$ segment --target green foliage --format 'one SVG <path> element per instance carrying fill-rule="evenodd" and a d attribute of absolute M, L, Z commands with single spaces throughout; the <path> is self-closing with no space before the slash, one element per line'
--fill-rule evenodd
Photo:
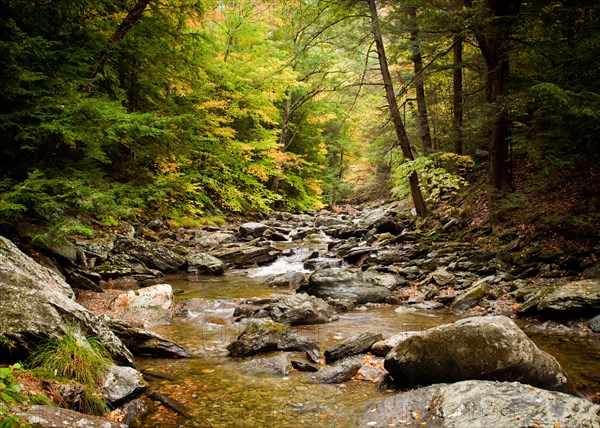
<path fill-rule="evenodd" d="M 417 173 L 425 197 L 428 202 L 437 202 L 441 199 L 455 194 L 459 189 L 467 184 L 466 180 L 459 175 L 450 172 L 445 168 L 439 165 L 445 162 L 453 165 L 463 171 L 473 166 L 473 160 L 468 156 L 459 156 L 452 153 L 445 153 L 432 157 L 426 157 L 422 156 L 418 157 L 413 161 L 405 161 L 396 167 L 393 174 L 393 187 L 392 191 L 395 196 L 402 199 L 408 196 L 410 191 L 408 184 L 408 177 L 413 173 Z"/>
<path fill-rule="evenodd" d="M 21 389 L 13 373 L 23 367 L 18 363 L 13 365 L 8 367 L 0 367 L 0 404 L 9 405 L 20 404 L 26 400 L 26 396 L 21 393 Z"/>
<path fill-rule="evenodd" d="M 108 367 L 112 362 L 106 349 L 97 339 L 87 338 L 73 328 L 69 328 L 61 339 L 53 339 L 40 346 L 32 356 L 29 363 L 34 367 L 41 367 L 55 376 L 76 381 L 85 385 L 97 385 L 103 378 Z"/>

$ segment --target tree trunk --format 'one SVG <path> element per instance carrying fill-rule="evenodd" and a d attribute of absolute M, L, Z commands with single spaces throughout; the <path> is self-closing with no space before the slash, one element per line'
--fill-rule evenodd
<path fill-rule="evenodd" d="M 109 41 L 109 46 L 113 46 L 120 42 L 124 38 L 131 28 L 139 22 L 145 9 L 152 0 L 138 0 L 134 8 L 130 10 L 117 29 L 113 34 Z M 81 87 L 80 90 L 85 93 L 90 92 L 93 82 L 102 71 L 108 59 L 108 48 L 101 53 L 101 54 L 97 61 L 97 65 L 93 72 L 91 73 L 89 82 Z"/>
<path fill-rule="evenodd" d="M 463 116 L 463 81 L 462 72 L 463 74 L 462 55 L 463 50 L 462 37 L 459 35 L 455 35 L 453 51 L 453 152 L 458 155 L 463 155 L 463 138 L 462 134 Z"/>
<path fill-rule="evenodd" d="M 519 12 L 522 0 L 485 0 L 487 16 L 480 17 L 476 22 L 487 22 L 491 24 L 474 24 L 473 30 L 486 64 L 486 100 L 495 107 L 495 114 L 490 127 L 490 184 L 497 190 L 506 190 L 512 187 L 508 134 L 508 121 L 505 109 L 500 105 L 502 98 L 506 93 L 506 87 L 509 71 L 509 42 L 513 24 Z M 465 7 L 472 8 L 472 0 L 464 0 Z"/>
<path fill-rule="evenodd" d="M 399 143 L 405 159 L 414 160 L 407 134 L 403 123 L 397 101 L 395 95 L 391 77 L 389 70 L 382 37 L 380 29 L 379 20 L 375 0 L 367 0 L 369 7 L 372 30 L 377 51 L 382 77 L 384 83 L 387 100 L 391 116 Z M 418 216 L 423 217 L 427 215 L 427 211 L 421 191 L 417 174 L 413 172 L 409 178 L 410 187 L 413 201 Z"/>
<path fill-rule="evenodd" d="M 415 73 L 414 84 L 416 93 L 417 107 L 417 114 L 416 119 L 419 139 L 421 143 L 422 150 L 424 155 L 428 155 L 432 149 L 432 144 L 425 95 L 423 73 L 423 61 L 418 38 L 419 36 L 419 29 L 417 21 L 416 8 L 411 8 L 409 12 L 411 22 L 410 41 L 411 39 L 412 59 Z"/>

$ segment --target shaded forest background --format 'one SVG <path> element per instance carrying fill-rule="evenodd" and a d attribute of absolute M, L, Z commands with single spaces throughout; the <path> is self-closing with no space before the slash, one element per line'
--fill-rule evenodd
<path fill-rule="evenodd" d="M 116 227 L 124 220 L 163 216 L 174 226 L 194 226 L 232 214 L 249 215 L 280 209 L 296 211 L 410 195 L 409 176 L 417 174 L 427 208 L 444 220 L 456 217 L 472 227 L 491 223 L 496 230 L 543 232 L 546 236 L 597 245 L 600 226 L 600 151 L 600 5 L 593 0 L 337 1 L 322 0 L 272 1 L 120 0 L 0 0 L 0 228 L 9 234 L 22 219 L 49 224 L 52 235 L 93 235 L 95 226 Z M 399 115 L 414 159 L 402 149 L 382 80 L 381 47 L 375 42 L 375 28 L 381 33 Z"/>

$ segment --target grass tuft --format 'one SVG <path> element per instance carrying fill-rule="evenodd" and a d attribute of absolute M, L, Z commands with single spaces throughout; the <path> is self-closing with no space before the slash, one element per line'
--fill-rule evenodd
<path fill-rule="evenodd" d="M 60 339 L 52 339 L 43 344 L 34 354 L 30 360 L 31 366 L 45 368 L 52 376 L 73 380 L 85 385 L 97 385 L 102 381 L 105 374 L 112 361 L 107 350 L 96 338 L 86 338 L 81 332 L 69 327 L 64 337 Z"/>

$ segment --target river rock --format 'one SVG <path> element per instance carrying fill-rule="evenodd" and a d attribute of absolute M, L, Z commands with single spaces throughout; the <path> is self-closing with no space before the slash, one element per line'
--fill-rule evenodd
<path fill-rule="evenodd" d="M 204 249 L 209 249 L 223 246 L 225 244 L 229 244 L 235 240 L 235 235 L 233 232 L 223 231 L 216 231 L 212 232 L 204 230 L 200 230 L 195 232 L 193 243 Z"/>
<path fill-rule="evenodd" d="M 162 272 L 171 273 L 176 272 L 183 267 L 186 261 L 182 254 L 186 251 L 181 247 L 176 253 L 171 247 L 157 243 L 138 239 L 119 236 L 115 243 L 114 252 L 128 255 L 140 261 L 150 268 L 156 269 Z"/>
<path fill-rule="evenodd" d="M 110 320 L 109 327 L 134 355 L 152 358 L 188 358 L 192 356 L 191 352 L 186 348 L 171 341 L 154 332 L 139 327 L 135 327 L 121 320 Z"/>
<path fill-rule="evenodd" d="M 255 222 L 249 222 L 242 224 L 239 228 L 239 236 L 242 238 L 258 238 L 262 236 L 270 228 L 266 224 Z"/>
<path fill-rule="evenodd" d="M 11 349 L 2 349 L 0 359 L 10 361 L 24 360 L 41 342 L 51 339 L 59 339 L 76 325 L 84 335 L 96 337 L 105 345 L 113 358 L 122 365 L 133 365 L 133 356 L 104 323 L 82 306 L 72 300 L 74 293 L 67 283 L 58 275 L 52 271 L 39 265 L 28 256 L 23 253 L 9 240 L 0 236 L 0 300 L 0 333 L 15 344 Z"/>
<path fill-rule="evenodd" d="M 591 319 L 589 324 L 590 328 L 593 332 L 600 333 L 600 315 L 599 315 Z"/>
<path fill-rule="evenodd" d="M 171 324 L 173 315 L 174 301 L 173 291 L 171 285 L 167 284 L 157 284 L 152 286 L 137 290 L 133 290 L 123 293 L 118 296 L 110 303 L 109 308 L 118 318 L 138 321 L 148 325 L 158 325 Z"/>
<path fill-rule="evenodd" d="M 306 351 L 312 362 L 318 358 L 320 352 L 318 346 L 314 342 L 307 338 L 291 331 L 286 325 L 267 319 L 259 319 L 251 321 L 237 338 L 237 339 L 228 345 L 227 349 L 232 357 L 244 357 L 262 353 L 280 350 L 287 351 Z"/>
<path fill-rule="evenodd" d="M 363 353 L 368 351 L 374 343 L 382 339 L 382 336 L 379 332 L 378 334 L 366 332 L 348 339 L 326 350 L 324 354 L 326 362 L 331 362 L 348 357 Z"/>
<path fill-rule="evenodd" d="M 264 283 L 272 287 L 286 287 L 292 289 L 297 289 L 301 284 L 305 282 L 306 278 L 304 273 L 295 271 L 297 272 L 285 272 L 274 276 L 268 277 Z"/>
<path fill-rule="evenodd" d="M 600 278 L 594 278 L 585 280 L 570 282 L 561 286 L 543 289 L 528 299 L 520 308 L 519 313 L 524 315 L 532 312 L 536 312 L 546 317 L 568 317 L 581 316 L 598 313 L 600 310 Z"/>
<path fill-rule="evenodd" d="M 381 356 L 385 356 L 396 346 L 402 341 L 414 335 L 419 333 L 416 331 L 407 331 L 392 336 L 386 339 L 375 342 L 371 347 L 371 351 L 374 355 Z"/>
<path fill-rule="evenodd" d="M 450 306 L 450 309 L 454 311 L 463 311 L 472 307 L 476 305 L 482 301 L 489 289 L 488 285 L 484 282 L 485 283 L 477 284 L 468 289 L 462 294 L 455 298 L 455 299 Z"/>
<path fill-rule="evenodd" d="M 335 299 L 347 299 L 359 304 L 371 302 L 376 303 L 384 302 L 392 293 L 386 288 L 374 285 L 360 279 L 356 273 L 350 270 L 336 269 L 323 269 L 316 271 L 310 275 L 309 280 L 306 286 L 301 286 L 299 290 L 324 299 L 330 298 Z"/>
<path fill-rule="evenodd" d="M 364 361 L 361 357 L 351 357 L 339 361 L 334 365 L 325 367 L 307 378 L 307 383 L 330 384 L 342 383 L 351 379 L 357 374 L 363 365 Z"/>
<path fill-rule="evenodd" d="M 428 426 L 439 428 L 459 428 L 520 427 L 563 427 L 576 428 L 599 427 L 600 406 L 578 397 L 558 392 L 552 392 L 516 382 L 463 381 L 452 384 L 438 384 L 394 395 L 369 405 L 358 419 L 358 426 L 381 428 L 393 426 L 414 428 Z"/>
<path fill-rule="evenodd" d="M 288 375 L 292 366 L 285 353 L 273 356 L 264 358 L 258 358 L 242 363 L 242 368 L 247 371 L 254 373 L 265 373 L 283 377 Z"/>
<path fill-rule="evenodd" d="M 268 246 L 260 247 L 243 243 L 239 243 L 211 250 L 209 253 L 213 256 L 223 261 L 228 266 L 235 268 L 245 267 L 260 264 L 266 264 L 275 260 L 280 256 L 280 251 Z"/>
<path fill-rule="evenodd" d="M 223 273 L 225 267 L 223 261 L 215 257 L 203 252 L 198 252 L 194 253 L 190 253 L 186 255 L 186 259 L 188 266 L 188 273 L 208 274 L 217 275 Z"/>
<path fill-rule="evenodd" d="M 146 390 L 147 386 L 143 379 L 142 374 L 133 368 L 113 365 L 109 367 L 108 372 L 102 385 L 102 397 L 110 403 L 115 406 L 125 402 L 138 396 Z"/>
<path fill-rule="evenodd" d="M 395 289 L 400 285 L 399 277 L 390 273 L 379 272 L 371 270 L 364 272 L 363 279 L 372 284 L 377 286 L 381 286 L 393 291 Z"/>
<path fill-rule="evenodd" d="M 290 325 L 299 325 L 327 323 L 338 319 L 338 316 L 330 305 L 322 299 L 303 293 L 299 293 L 291 296 L 281 303 L 277 303 L 270 306 L 268 310 L 269 315 L 274 321 Z"/>
<path fill-rule="evenodd" d="M 412 336 L 402 341 L 386 356 L 385 367 L 396 384 L 404 388 L 412 388 L 416 386 L 473 379 L 507 381 L 517 381 L 546 389 L 572 393 L 572 387 L 565 372 L 555 358 L 538 348 L 519 328 L 512 320 L 503 316 L 469 318 L 430 329 Z"/>
<path fill-rule="evenodd" d="M 447 271 L 446 267 L 439 267 L 432 273 L 432 277 L 435 282 L 438 286 L 443 287 L 448 285 L 455 280 L 455 275 L 452 273 Z"/>
<path fill-rule="evenodd" d="M 19 418 L 34 427 L 53 428 L 77 427 L 86 428 L 127 428 L 127 425 L 118 422 L 114 422 L 102 417 L 87 415 L 66 409 L 41 405 L 33 405 L 24 410 L 19 410 L 15 413 Z"/>

